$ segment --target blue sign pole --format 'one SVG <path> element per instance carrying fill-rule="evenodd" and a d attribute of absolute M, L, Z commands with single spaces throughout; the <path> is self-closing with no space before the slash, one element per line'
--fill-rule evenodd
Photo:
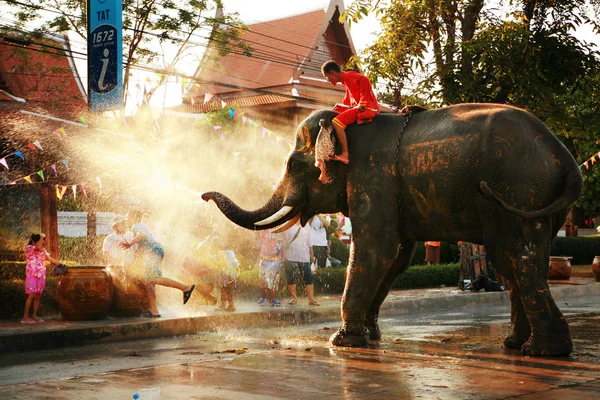
<path fill-rule="evenodd" d="M 123 81 L 122 58 L 122 0 L 88 0 L 87 5 L 88 27 L 88 93 L 89 107 L 91 111 L 103 111 L 121 109 L 123 104 Z"/>

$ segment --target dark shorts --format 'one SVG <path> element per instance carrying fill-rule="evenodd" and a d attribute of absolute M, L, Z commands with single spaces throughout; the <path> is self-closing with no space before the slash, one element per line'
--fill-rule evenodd
<path fill-rule="evenodd" d="M 317 264 L 318 268 L 325 268 L 326 266 L 327 254 L 327 246 L 313 246 L 313 254 Z"/>
<path fill-rule="evenodd" d="M 295 284 L 296 272 L 298 268 L 303 277 L 304 284 L 307 285 L 313 284 L 313 275 L 311 271 L 310 264 L 309 262 L 304 262 L 284 261 L 284 268 L 286 273 L 287 285 Z"/>

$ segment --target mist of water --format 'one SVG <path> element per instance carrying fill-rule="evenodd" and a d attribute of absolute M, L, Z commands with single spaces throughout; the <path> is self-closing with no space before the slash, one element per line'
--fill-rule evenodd
<path fill-rule="evenodd" d="M 292 142 L 294 126 L 268 127 L 286 140 L 276 140 L 275 133 L 270 136 L 262 134 L 262 129 L 244 125 L 240 119 L 231 121 L 226 116 L 214 114 L 209 122 L 204 118 L 195 119 L 166 116 L 160 122 L 158 130 L 151 114 L 145 119 L 136 118 L 135 124 L 124 125 L 116 119 L 110 129 L 134 135 L 130 140 L 121 137 L 103 133 L 69 142 L 70 152 L 79 156 L 78 165 L 86 165 L 87 180 L 99 175 L 103 186 L 97 211 L 110 211 L 126 215 L 129 210 L 138 209 L 145 211 L 144 221 L 155 234 L 165 249 L 165 258 L 163 262 L 163 276 L 183 280 L 182 261 L 186 253 L 190 253 L 207 235 L 215 233 L 222 237 L 225 248 L 234 250 L 242 269 L 257 266 L 258 246 L 254 232 L 238 227 L 226 219 L 212 202 L 206 203 L 199 197 L 205 191 L 220 191 L 246 209 L 256 209 L 269 199 L 281 176 L 283 162 L 290 149 L 288 142 Z M 179 303 L 180 291 L 171 291 L 176 298 Z M 216 124 L 223 127 L 218 130 L 213 129 Z M 195 277 L 184 276 L 189 281 Z"/>

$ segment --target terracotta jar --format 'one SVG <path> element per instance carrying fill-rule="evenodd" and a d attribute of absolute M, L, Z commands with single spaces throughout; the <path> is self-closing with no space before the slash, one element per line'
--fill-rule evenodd
<path fill-rule="evenodd" d="M 571 257 L 557 256 L 551 256 L 550 259 L 548 274 L 548 279 L 555 280 L 569 280 L 571 276 L 572 272 L 572 268 L 570 262 Z"/>
<path fill-rule="evenodd" d="M 103 319 L 107 317 L 112 302 L 113 292 L 113 287 L 111 275 L 103 266 L 81 266 L 77 267 L 68 267 L 67 273 L 61 277 L 57 287 L 57 300 L 62 317 L 67 320 L 92 320 Z"/>
<path fill-rule="evenodd" d="M 110 310 L 111 315 L 117 317 L 139 317 L 145 311 L 149 309 L 149 304 L 147 294 L 144 286 L 141 280 L 127 273 L 126 268 L 119 266 L 111 266 L 109 267 L 113 280 L 113 285 L 114 289 L 112 306 Z"/>
<path fill-rule="evenodd" d="M 596 281 L 600 282 L 600 256 L 595 256 L 595 257 L 592 264 L 592 272 Z"/>

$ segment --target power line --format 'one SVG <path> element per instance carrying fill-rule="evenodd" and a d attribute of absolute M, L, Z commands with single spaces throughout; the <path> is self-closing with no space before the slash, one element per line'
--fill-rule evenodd
<path fill-rule="evenodd" d="M 37 46 L 47 47 L 65 52 L 68 52 L 64 48 L 60 48 L 43 43 L 35 42 L 28 39 L 26 43 L 22 45 L 32 44 L 39 45 Z M 81 60 L 87 62 L 87 54 L 81 52 L 77 52 L 70 49 L 70 52 L 74 54 L 78 54 L 86 56 L 86 58 L 76 57 L 72 56 L 73 59 Z M 56 77 L 56 75 L 27 74 L 23 73 L 18 73 L 13 72 L 9 73 L 4 74 L 26 75 L 49 76 Z M 260 84 L 260 82 L 242 78 L 236 77 L 230 74 L 225 74 L 234 78 L 250 82 Z M 68 56 L 68 54 L 59 53 L 47 51 L 40 50 L 40 52 L 55 55 L 59 55 Z M 31 33 L 24 31 L 11 27 L 5 27 L 11 29 L 24 33 L 29 34 Z M 9 46 L 14 47 L 22 48 L 23 46 L 16 44 Z M 131 68 L 136 69 L 137 64 L 132 64 Z M 145 80 L 133 79 L 135 81 L 146 81 Z M 127 60 L 125 59 L 125 65 L 127 65 Z M 216 71 L 216 70 L 209 68 L 207 69 L 211 70 Z M 7 38 L 11 41 L 12 41 L 12 38 Z M 132 81 L 131 77 L 128 81 Z M 157 68 L 156 71 L 160 71 Z"/>
<path fill-rule="evenodd" d="M 201 16 L 204 20 L 229 26 L 249 32 L 254 34 L 272 39 L 296 46 L 312 50 L 312 47 L 289 41 L 269 35 L 238 27 L 232 24 L 214 18 L 204 17 Z M 39 10 L 49 11 L 57 14 L 69 16 L 73 18 L 80 19 L 81 17 L 63 12 L 54 10 L 31 4 L 24 3 L 14 0 L 5 0 L 11 3 L 18 4 L 24 6 L 33 8 Z M 253 43 L 263 47 L 285 52 L 289 53 L 298 57 L 305 58 L 307 54 L 296 53 L 282 50 L 272 46 L 268 46 L 256 41 L 248 40 L 243 40 L 249 43 Z M 161 39 L 165 39 L 165 35 L 126 27 L 122 29 L 155 36 Z M 208 39 L 207 37 L 198 35 L 191 32 L 183 32 L 193 36 Z M 316 71 L 320 71 L 320 65 L 313 67 L 307 64 L 307 67 Z M 331 56 L 332 53 L 317 49 L 313 49 L 316 51 Z M 182 42 L 182 39 L 171 38 L 167 37 L 169 40 Z M 207 45 L 191 42 L 194 44 L 203 47 L 207 47 Z M 199 29 L 211 29 L 211 28 L 199 26 Z M 212 39 L 216 42 L 226 43 L 228 42 Z M 276 59 L 270 59 L 266 61 L 278 62 Z M 266 56 L 274 56 L 270 53 L 262 54 Z M 349 47 L 348 46 L 337 43 L 338 46 Z M 253 58 L 241 52 L 239 54 Z M 182 10 L 181 8 L 175 8 L 175 10 Z M 232 37 L 226 33 L 225 36 Z M 320 61 L 327 61 L 324 59 Z"/>
<path fill-rule="evenodd" d="M 151 66 L 145 66 L 138 64 L 132 66 L 132 68 L 149 72 L 160 73 L 166 75 L 189 79 L 191 81 L 207 85 L 218 86 L 242 90 L 247 90 L 262 94 L 268 94 L 280 96 L 296 100 L 300 100 L 315 103 L 319 103 L 319 101 L 311 98 L 290 95 L 285 93 L 279 93 L 257 88 L 252 88 L 210 80 L 203 80 L 199 78 L 181 73 L 165 71 L 164 69 L 157 69 Z M 52 52 L 39 49 L 34 51 L 60 56 L 70 57 L 68 54 Z M 23 46 L 9 43 L 3 43 L 3 45 L 14 47 L 23 48 Z M 44 44 L 31 42 L 43 46 Z"/>

